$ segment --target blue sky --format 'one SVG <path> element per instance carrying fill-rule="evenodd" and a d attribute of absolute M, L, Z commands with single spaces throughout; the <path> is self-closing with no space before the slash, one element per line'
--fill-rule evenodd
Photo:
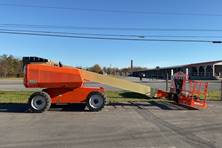
<path fill-rule="evenodd" d="M 208 29 L 222 29 L 222 16 L 218 16 L 166 15 L 129 14 L 123 13 L 75 11 L 71 10 L 48 9 L 38 8 L 11 7 L 1 6 L 1 3 L 16 4 L 25 4 L 49 6 L 72 7 L 99 9 L 127 10 L 132 11 L 151 11 L 164 12 L 222 14 L 222 1 L 218 0 L 139 0 L 61 0 L 0 0 L 0 24 L 28 24 L 47 25 L 70 26 L 104 27 L 141 28 L 188 28 L 197 29 L 201 28 Z M 167 66 L 185 64 L 193 62 L 198 62 L 216 60 L 222 60 L 222 44 L 200 43 L 159 42 L 144 42 L 122 41 L 98 40 L 75 39 L 69 38 L 61 38 L 15 35 L 0 34 L 0 54 L 11 54 L 18 57 L 27 56 L 38 56 L 47 58 L 62 62 L 69 65 L 86 67 L 91 66 L 97 63 L 103 66 L 122 67 L 128 67 L 132 58 L 134 61 L 134 65 L 152 68 L 156 66 L 162 67 Z M 91 33 L 120 34 L 158 35 L 197 35 L 210 36 L 215 35 L 219 36 L 222 32 L 170 32 L 128 31 L 113 31 L 65 30 L 54 30 L 55 31 L 65 31 Z M 222 38 L 217 38 L 217 40 L 222 40 Z"/>

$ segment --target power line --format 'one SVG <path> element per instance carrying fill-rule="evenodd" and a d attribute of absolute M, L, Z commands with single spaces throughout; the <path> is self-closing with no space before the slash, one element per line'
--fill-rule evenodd
<path fill-rule="evenodd" d="M 8 31 L 0 31 L 0 33 L 5 34 L 12 34 L 23 35 L 40 36 L 57 37 L 70 38 L 87 39 L 104 40 L 111 40 L 128 41 L 145 41 L 162 42 L 181 42 L 202 43 L 222 43 L 222 41 L 206 40 L 188 40 L 166 39 L 135 39 L 129 38 L 107 37 L 97 37 L 87 36 L 67 35 L 55 34 L 39 33 L 24 32 Z"/>
<path fill-rule="evenodd" d="M 37 24 L 39 25 L 31 24 L 0 24 L 0 27 L 5 27 L 16 28 L 14 27 L 21 28 L 40 28 L 61 29 L 65 29 L 82 30 L 109 30 L 114 31 L 112 30 L 121 31 L 159 31 L 166 32 L 170 31 L 177 32 L 222 32 L 222 29 L 215 29 L 199 28 L 201 29 L 195 28 L 196 29 L 192 28 L 146 28 L 126 27 L 97 27 L 79 26 L 67 26 L 51 25 L 47 25 Z"/>
<path fill-rule="evenodd" d="M 50 9 L 66 10 L 79 11 L 94 12 L 117 13 L 134 14 L 152 15 L 172 15 L 195 16 L 210 16 L 221 17 L 222 15 L 222 14 L 214 13 L 187 13 L 169 12 L 151 11 L 140 11 L 124 10 L 120 10 L 106 9 L 102 9 L 86 8 L 68 7 L 53 6 L 39 5 L 21 4 L 16 4 L 4 3 L 0 3 L 0 6 L 13 7 L 22 7 L 33 8 Z"/>
<path fill-rule="evenodd" d="M 0 26 L 0 31 L 11 31 L 20 32 L 37 33 L 52 34 L 69 35 L 77 35 L 90 36 L 94 36 L 117 37 L 125 37 L 142 38 L 222 38 L 222 36 L 208 36 L 192 35 L 150 35 L 134 34 L 109 34 L 93 33 L 87 33 L 71 32 L 63 32 L 53 31 L 37 30 L 39 31 L 33 30 L 29 30 L 13 29 L 2 29 Z"/>
<path fill-rule="evenodd" d="M 63 32 L 53 31 L 37 30 L 39 31 L 35 30 L 29 30 L 13 29 L 2 29 L 2 27 L 0 27 L 0 31 L 15 31 L 24 32 L 39 33 L 43 33 L 56 34 L 75 35 L 82 35 L 97 36 L 107 36 L 122 37 L 136 37 L 141 38 L 148 37 L 143 35 L 127 34 L 129 35 L 125 34 L 108 34 L 92 33 L 86 33 L 70 32 Z"/>

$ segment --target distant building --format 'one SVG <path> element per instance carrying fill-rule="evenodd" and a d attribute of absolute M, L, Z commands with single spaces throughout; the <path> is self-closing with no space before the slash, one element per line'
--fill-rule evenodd
<path fill-rule="evenodd" d="M 143 71 L 136 71 L 131 74 L 131 76 L 138 77 L 142 74 L 145 74 L 146 79 L 147 78 L 162 79 L 166 79 L 168 72 L 168 77 L 170 78 L 172 74 L 177 72 L 180 71 L 184 72 L 184 73 L 188 72 L 189 76 L 189 79 L 194 80 L 209 80 L 222 79 L 222 60 L 218 61 L 212 61 L 208 62 L 196 63 L 185 65 L 176 66 L 168 67 L 162 67 L 164 68 L 159 67 L 154 69 L 151 69 Z"/>

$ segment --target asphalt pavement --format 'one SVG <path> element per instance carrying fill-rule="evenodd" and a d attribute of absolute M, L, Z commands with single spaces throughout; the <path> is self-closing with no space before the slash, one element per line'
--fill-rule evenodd
<path fill-rule="evenodd" d="M 221 112 L 222 108 L 222 102 L 209 102 L 209 109 L 205 110 L 191 110 L 177 105 L 164 102 L 155 102 L 151 101 L 149 102 L 125 103 L 113 104 L 106 106 L 101 112 L 90 112 L 86 111 L 80 112 L 73 111 L 70 107 L 66 108 L 56 107 L 45 113 L 26 113 L 26 104 L 0 104 L 0 131 L 1 135 L 0 140 L 0 148 L 59 148 L 63 147 L 68 148 L 138 148 L 221 148 L 222 142 L 222 116 Z"/>

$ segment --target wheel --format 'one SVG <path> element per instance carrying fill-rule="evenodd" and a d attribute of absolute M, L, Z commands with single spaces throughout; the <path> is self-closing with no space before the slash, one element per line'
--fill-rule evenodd
<path fill-rule="evenodd" d="M 49 110 L 49 109 L 51 105 L 51 99 L 49 95 L 45 92 L 36 92 L 32 94 L 29 99 L 29 105 L 32 112 L 36 112 L 39 113 Z"/>
<path fill-rule="evenodd" d="M 104 107 L 106 98 L 105 97 L 102 93 L 98 92 L 93 92 L 89 94 L 87 100 L 87 106 L 90 111 L 99 111 Z"/>

